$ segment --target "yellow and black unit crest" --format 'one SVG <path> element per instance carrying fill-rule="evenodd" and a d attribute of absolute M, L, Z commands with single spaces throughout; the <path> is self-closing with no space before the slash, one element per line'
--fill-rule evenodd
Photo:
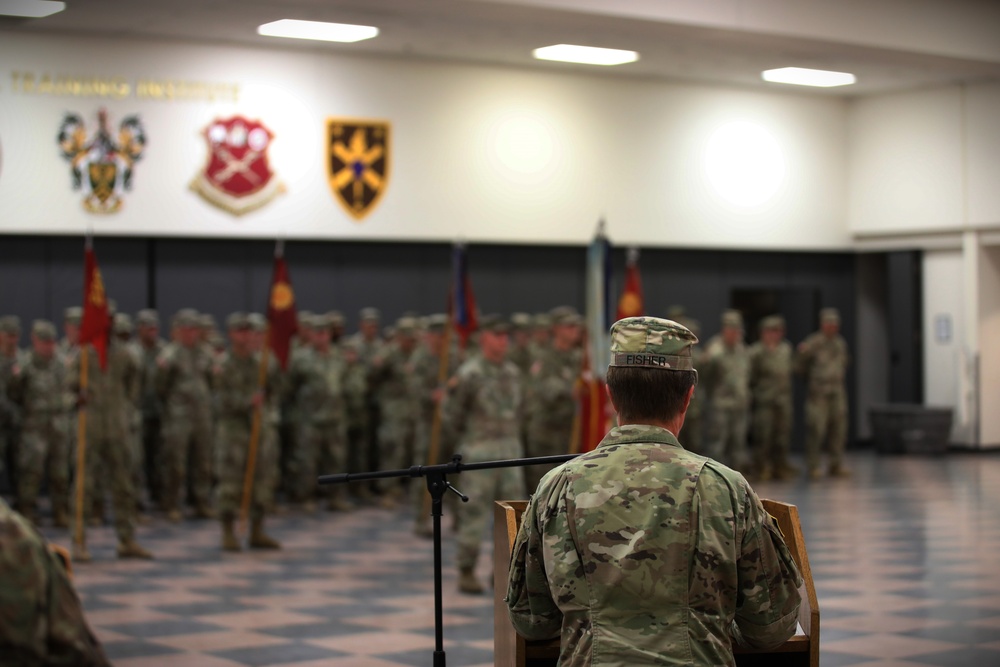
<path fill-rule="evenodd" d="M 390 127 L 388 122 L 359 119 L 330 118 L 327 122 L 327 159 L 329 183 L 336 198 L 353 218 L 360 220 L 372 211 L 386 190 L 389 172 Z"/>

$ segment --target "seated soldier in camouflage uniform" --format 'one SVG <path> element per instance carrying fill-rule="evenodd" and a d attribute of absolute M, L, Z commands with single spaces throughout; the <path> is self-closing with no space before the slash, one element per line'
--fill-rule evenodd
<path fill-rule="evenodd" d="M 778 646 L 794 634 L 800 602 L 798 587 L 802 581 L 774 520 L 764 510 L 758 498 L 742 475 L 711 459 L 685 451 L 677 440 L 698 377 L 692 366 L 691 347 L 698 340 L 689 330 L 672 321 L 649 317 L 626 318 L 613 324 L 608 388 L 619 422 L 595 449 L 554 469 L 543 478 L 526 511 L 514 547 L 506 600 L 511 621 L 519 633 L 532 640 L 561 636 L 560 665 L 735 665 L 731 645 L 741 641 L 758 649 Z"/>

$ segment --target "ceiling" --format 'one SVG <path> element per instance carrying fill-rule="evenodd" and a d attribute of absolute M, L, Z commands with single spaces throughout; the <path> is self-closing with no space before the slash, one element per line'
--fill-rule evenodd
<path fill-rule="evenodd" d="M 820 95 L 851 96 L 986 80 L 1000 80 L 1000 3 L 996 0 L 160 0 L 67 0 L 67 11 L 42 19 L 0 18 L 0 30 L 33 33 L 69 33 L 99 36 L 158 38 L 358 54 L 496 64 L 559 71 L 595 72 L 609 77 L 634 77 L 780 89 Z M 282 17 L 377 25 L 381 34 L 375 39 L 347 45 L 258 37 L 256 26 Z M 640 61 L 610 69 L 537 61 L 530 56 L 534 47 L 565 43 L 638 50 Z M 760 71 L 787 65 L 852 72 L 859 77 L 856 86 L 828 89 L 811 89 L 761 82 Z"/>

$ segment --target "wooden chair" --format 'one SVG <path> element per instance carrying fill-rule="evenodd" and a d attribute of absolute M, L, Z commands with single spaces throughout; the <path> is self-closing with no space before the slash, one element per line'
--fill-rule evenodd
<path fill-rule="evenodd" d="M 748 649 L 736 649 L 737 667 L 819 667 L 819 608 L 797 509 L 794 505 L 763 499 L 764 508 L 777 519 L 787 545 L 803 577 L 803 585 L 800 589 L 802 602 L 799 613 L 799 628 L 795 635 L 778 648 L 767 651 Z M 526 640 L 516 633 L 509 620 L 505 601 L 508 574 L 514 543 L 527 501 L 496 501 L 494 508 L 494 658 L 496 667 L 534 667 L 555 666 L 560 648 L 558 639 L 538 641 Z"/>

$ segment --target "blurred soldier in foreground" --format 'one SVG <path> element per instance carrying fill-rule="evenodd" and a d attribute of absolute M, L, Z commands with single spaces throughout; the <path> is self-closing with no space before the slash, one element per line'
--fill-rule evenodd
<path fill-rule="evenodd" d="M 250 509 L 251 529 L 249 544 L 252 548 L 278 549 L 281 545 L 263 531 L 264 514 L 272 507 L 277 459 L 275 429 L 276 413 L 273 401 L 267 397 L 277 395 L 277 366 L 270 366 L 266 392 L 259 391 L 260 359 L 252 350 L 252 325 L 245 313 L 233 313 L 226 320 L 231 349 L 221 357 L 219 369 L 213 379 L 213 389 L 218 403 L 219 417 L 216 427 L 216 468 L 219 478 L 217 493 L 218 508 L 222 526 L 222 550 L 239 551 L 241 547 L 233 529 L 243 496 L 246 467 L 255 410 L 261 410 Z"/>
<path fill-rule="evenodd" d="M 111 667 L 100 644 L 86 622 L 80 601 L 70 582 L 63 561 L 51 551 L 43 538 L 25 518 L 16 513 L 0 498 L 0 666 L 22 666 Z"/>
<path fill-rule="evenodd" d="M 746 442 L 749 411 L 749 353 L 743 341 L 743 319 L 738 310 L 727 310 L 722 315 L 722 332 L 708 341 L 702 361 L 702 371 L 703 383 L 707 391 L 709 405 L 708 430 L 704 454 L 737 469 L 743 469 L 748 462 Z"/>
<path fill-rule="evenodd" d="M 18 470 L 17 507 L 27 519 L 37 524 L 37 498 L 43 477 L 47 477 L 54 526 L 68 527 L 69 454 L 66 433 L 67 422 L 65 416 L 69 409 L 67 401 L 68 371 L 56 355 L 56 329 L 52 323 L 44 320 L 35 320 L 31 330 L 32 352 L 25 357 L 23 366 L 15 366 L 5 389 L 12 401 L 19 406 L 22 414 L 21 438 L 18 455 Z"/>
<path fill-rule="evenodd" d="M 735 665 L 731 645 L 742 642 L 757 648 L 775 648 L 794 634 L 798 617 L 800 576 L 778 529 L 745 479 L 719 462 L 685 451 L 677 440 L 697 378 L 690 355 L 695 336 L 675 322 L 648 316 L 622 319 L 611 328 L 612 361 L 607 376 L 611 400 L 618 413 L 618 422 L 596 449 L 562 465 L 545 476 L 527 507 L 514 547 L 506 599 L 510 618 L 517 631 L 530 640 L 561 636 L 560 665 Z"/>
<path fill-rule="evenodd" d="M 521 381 L 518 368 L 505 360 L 508 344 L 508 324 L 497 315 L 484 315 L 479 324 L 481 353 L 463 363 L 449 385 L 449 390 L 443 405 L 446 422 L 458 438 L 458 451 L 466 463 L 523 457 L 523 449 L 519 439 L 522 408 Z M 460 525 L 457 541 L 456 563 L 459 569 L 459 590 L 464 593 L 478 594 L 484 591 L 474 572 L 483 536 L 490 520 L 492 502 L 498 499 L 523 498 L 525 490 L 522 468 L 481 470 L 463 477 L 461 489 L 471 500 L 458 506 Z"/>
<path fill-rule="evenodd" d="M 821 450 L 826 449 L 829 461 L 828 474 L 834 477 L 850 475 L 842 460 L 846 442 L 848 410 L 845 382 L 846 370 L 849 359 L 846 342 L 840 334 L 840 314 L 835 308 L 824 308 L 820 314 L 820 331 L 812 334 L 799 344 L 795 362 L 797 371 L 806 377 L 808 385 L 806 403 L 806 454 L 808 475 L 810 479 L 817 479 L 821 476 L 820 465 Z"/>
<path fill-rule="evenodd" d="M 164 481 L 164 506 L 171 522 L 179 522 L 182 517 L 181 509 L 184 503 L 189 454 L 193 466 L 191 481 L 196 518 L 209 518 L 213 516 L 210 503 L 212 467 L 212 402 L 210 388 L 212 361 L 201 340 L 202 333 L 197 313 L 190 309 L 181 309 L 173 319 L 177 340 L 167 345 L 158 357 L 156 383 L 157 393 L 163 405 L 162 434 Z"/>
<path fill-rule="evenodd" d="M 773 315 L 763 319 L 760 325 L 761 339 L 750 347 L 750 384 L 753 397 L 753 418 L 755 473 L 760 481 L 789 478 L 799 473 L 787 461 L 792 425 L 792 377 L 793 351 L 792 346 L 785 338 L 785 321 L 781 315 Z"/>
<path fill-rule="evenodd" d="M 411 376 L 413 372 L 412 359 L 416 344 L 416 319 L 410 316 L 403 316 L 396 322 L 394 340 L 384 348 L 383 354 L 374 358 L 371 374 L 378 385 L 381 421 L 378 431 L 379 454 L 380 466 L 385 470 L 399 469 L 409 464 L 414 458 L 417 397 L 410 392 Z M 378 480 L 382 493 L 381 506 L 390 509 L 397 505 L 403 493 L 399 477 Z"/>
<path fill-rule="evenodd" d="M 553 318 L 552 337 L 549 347 L 537 357 L 532 365 L 525 395 L 527 430 L 527 438 L 524 445 L 526 457 L 548 456 L 569 453 L 577 407 L 575 387 L 581 371 L 582 351 L 579 346 L 583 322 L 582 317 L 569 307 L 556 312 Z M 523 469 L 528 489 L 535 489 L 542 476 L 554 466 L 533 465 Z"/>

